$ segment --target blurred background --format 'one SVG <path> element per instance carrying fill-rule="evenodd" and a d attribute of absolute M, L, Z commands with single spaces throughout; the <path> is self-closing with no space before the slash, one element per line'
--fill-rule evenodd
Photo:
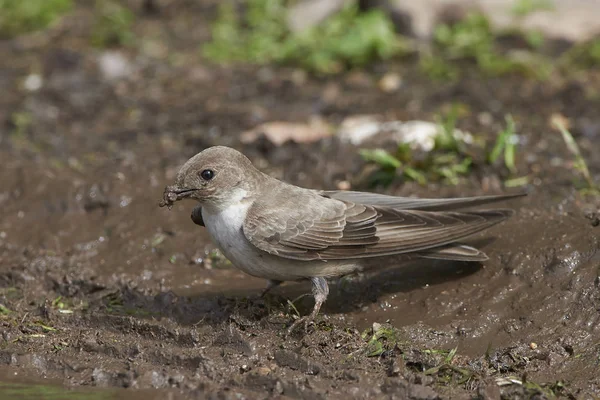
<path fill-rule="evenodd" d="M 563 127 L 586 152 L 598 138 L 600 127 L 595 112 L 598 101 L 598 69 L 600 54 L 598 2 L 534 0 L 492 1 L 315 1 L 254 0 L 236 1 L 99 0 L 95 1 L 51 0 L 1 1 L 0 6 L 1 67 L 0 144 L 2 151 L 56 168 L 56 173 L 94 175 L 103 165 L 128 169 L 145 171 L 157 189 L 174 174 L 174 168 L 203 148 L 214 144 L 237 145 L 275 165 L 297 153 L 285 150 L 296 146 L 310 158 L 327 151 L 341 152 L 347 162 L 335 167 L 322 158 L 317 165 L 328 170 L 313 182 L 291 163 L 285 171 L 273 171 L 306 185 L 368 186 L 418 182 L 418 186 L 468 183 L 493 191 L 541 182 L 543 175 L 563 162 L 548 147 L 550 143 L 578 158 L 560 134 Z M 594 187 L 590 171 L 583 171 L 579 187 Z"/>
<path fill-rule="evenodd" d="M 179 167 L 191 156 L 211 145 L 228 145 L 243 151 L 261 170 L 292 183 L 310 188 L 368 190 L 404 196 L 443 197 L 526 191 L 531 195 L 518 206 L 526 223 L 505 228 L 500 245 L 509 253 L 491 252 L 498 268 L 468 282 L 482 290 L 440 285 L 423 295 L 403 293 L 359 296 L 352 306 L 324 310 L 352 326 L 369 327 L 374 317 L 411 327 L 417 322 L 454 333 L 461 329 L 447 321 L 464 306 L 464 323 L 478 333 L 480 342 L 466 344 L 482 354 L 492 337 L 507 346 L 519 342 L 530 353 L 529 334 L 536 331 L 550 343 L 558 340 L 553 330 L 567 313 L 583 313 L 577 321 L 579 332 L 597 332 L 597 261 L 589 262 L 598 249 L 600 151 L 600 1 L 571 0 L 0 0 L 0 321 L 5 329 L 1 348 L 9 365 L 12 354 L 43 353 L 59 347 L 74 357 L 77 340 L 67 332 L 89 321 L 89 309 L 102 316 L 93 327 L 102 331 L 112 316 L 169 316 L 186 327 L 208 316 L 224 324 L 220 309 L 260 290 L 265 282 L 242 275 L 221 256 L 204 232 L 189 221 L 190 204 L 177 204 L 171 212 L 157 207 L 165 185 L 171 185 Z M 72 374 L 70 379 L 48 366 L 42 373 L 61 377 L 70 384 L 153 387 L 153 380 L 123 381 Z M 575 387 L 598 396 L 598 377 L 569 374 Z M 596 366 L 600 347 L 587 337 L 581 359 Z M 563 289 L 586 297 L 585 307 L 564 303 Z M 428 346 L 450 346 L 450 340 L 416 335 Z M 476 307 L 488 307 L 503 315 L 479 319 Z M 580 265 L 586 279 L 568 283 Z M 441 300 L 430 293 L 455 293 L 454 298 Z M 574 355 L 561 346 L 557 358 Z M 38 365 L 31 359 L 21 359 L 16 365 Z M 416 288 L 434 283 L 418 278 Z M 541 380 L 558 381 L 549 371 Z M 415 332 L 426 332 L 424 325 L 414 325 Z M 461 302 L 468 294 L 473 308 Z M 176 300 L 193 306 L 170 306 Z M 217 294 L 229 300 L 215 303 Z"/>

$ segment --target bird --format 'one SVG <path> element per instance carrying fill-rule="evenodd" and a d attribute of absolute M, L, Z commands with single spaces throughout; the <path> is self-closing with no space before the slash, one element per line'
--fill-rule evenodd
<path fill-rule="evenodd" d="M 214 146 L 205 149 L 189 159 L 178 171 L 174 185 L 166 186 L 158 206 L 171 208 L 175 202 L 185 199 L 197 201 L 191 213 L 191 219 L 195 224 L 205 227 L 212 239 L 234 266 L 248 274 L 269 281 L 262 295 L 285 281 L 310 280 L 315 303 L 311 313 L 298 319 L 288 328 L 290 333 L 304 321 L 306 329 L 316 318 L 329 293 L 328 279 L 380 268 L 398 260 L 423 259 L 483 262 L 489 258 L 479 249 L 457 242 L 462 239 L 498 224 L 513 215 L 513 209 L 466 210 L 472 207 L 522 196 L 525 193 L 458 198 L 422 198 L 402 197 L 357 191 L 319 190 L 299 187 L 276 179 L 258 170 L 246 156 L 231 147 Z"/>

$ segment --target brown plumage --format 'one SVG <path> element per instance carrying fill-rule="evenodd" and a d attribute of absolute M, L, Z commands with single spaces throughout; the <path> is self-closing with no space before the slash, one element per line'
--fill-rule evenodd
<path fill-rule="evenodd" d="M 456 242 L 461 239 L 486 229 L 510 217 L 514 213 L 508 209 L 470 210 L 466 208 L 513 198 L 524 194 L 450 199 L 417 199 L 348 191 L 320 191 L 301 188 L 277 180 L 257 170 L 242 153 L 226 147 L 212 147 L 191 158 L 180 170 L 176 185 L 165 188 L 162 205 L 167 205 L 184 198 L 193 198 L 199 203 L 192 213 L 192 221 L 207 228 L 210 234 L 233 264 L 247 273 L 271 280 L 268 289 L 286 280 L 308 279 L 312 281 L 316 304 L 308 320 L 315 317 L 329 292 L 325 277 L 339 276 L 380 266 L 389 255 L 398 258 L 424 258 L 467 261 L 484 261 L 488 257 L 477 249 Z"/>

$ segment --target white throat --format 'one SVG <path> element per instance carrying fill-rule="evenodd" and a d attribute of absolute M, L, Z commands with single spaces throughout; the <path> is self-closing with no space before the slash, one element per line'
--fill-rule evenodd
<path fill-rule="evenodd" d="M 241 245 L 240 241 L 245 240 L 242 230 L 245 219 L 249 209 L 252 204 L 245 189 L 237 189 L 229 198 L 227 203 L 218 208 L 208 205 L 202 207 L 202 215 L 206 228 L 213 239 L 222 250 L 227 253 L 229 249 Z"/>

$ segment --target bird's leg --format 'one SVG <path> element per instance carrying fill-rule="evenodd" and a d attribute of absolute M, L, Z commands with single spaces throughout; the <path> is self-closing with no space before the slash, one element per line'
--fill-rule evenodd
<path fill-rule="evenodd" d="M 313 285 L 312 290 L 315 301 L 315 305 L 313 308 L 313 310 L 309 316 L 309 322 L 314 320 L 318 314 L 322 305 L 326 300 L 329 293 L 329 289 L 327 281 L 322 277 L 312 277 L 311 280 Z"/>
<path fill-rule="evenodd" d="M 314 321 L 319 312 L 322 305 L 326 300 L 328 296 L 329 292 L 329 288 L 326 280 L 322 277 L 311 277 L 312 285 L 312 292 L 315 300 L 315 304 L 313 309 L 311 313 L 307 316 L 302 317 L 297 320 L 292 324 L 288 330 L 288 334 L 294 331 L 300 324 L 304 322 L 305 330 L 307 330 L 310 323 Z"/>
<path fill-rule="evenodd" d="M 194 223 L 200 226 L 205 226 L 202 216 L 202 208 L 200 204 L 194 207 L 191 214 L 191 218 Z"/>
<path fill-rule="evenodd" d="M 272 289 L 280 285 L 284 281 L 274 280 L 268 280 L 268 282 L 266 288 L 262 291 L 261 295 L 261 299 L 262 298 Z"/>

